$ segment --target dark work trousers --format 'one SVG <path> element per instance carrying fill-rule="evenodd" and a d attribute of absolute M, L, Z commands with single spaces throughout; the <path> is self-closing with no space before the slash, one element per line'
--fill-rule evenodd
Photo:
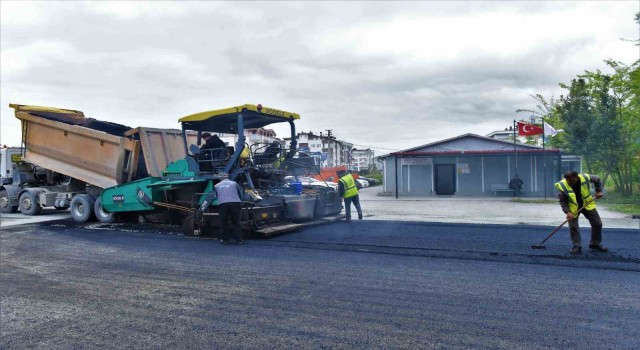
<path fill-rule="evenodd" d="M 346 198 L 344 198 L 345 208 L 346 218 L 350 219 L 351 217 L 351 203 L 353 203 L 359 215 L 363 214 L 362 213 L 362 212 L 359 200 L 359 195 L 357 195 L 352 197 Z"/>
<path fill-rule="evenodd" d="M 241 203 L 224 203 L 219 206 L 219 217 L 221 225 L 221 239 L 228 240 L 230 237 L 231 239 L 229 230 L 231 229 L 234 238 L 238 241 L 243 241 L 243 236 L 240 223 L 241 211 Z M 231 227 L 229 227 L 229 221 L 231 221 Z"/>
<path fill-rule="evenodd" d="M 581 239 L 578 219 L 580 214 L 584 215 L 584 216 L 589 222 L 591 226 L 591 239 L 590 244 L 600 244 L 602 239 L 601 235 L 602 229 L 602 222 L 600 217 L 596 209 L 590 210 L 583 209 L 581 213 L 572 220 L 569 221 L 570 234 L 571 240 L 574 246 L 581 247 Z"/>

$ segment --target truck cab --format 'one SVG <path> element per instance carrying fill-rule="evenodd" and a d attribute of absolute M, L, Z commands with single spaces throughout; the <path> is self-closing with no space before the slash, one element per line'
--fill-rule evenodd
<path fill-rule="evenodd" d="M 0 182 L 2 185 L 6 184 L 10 184 L 13 182 L 13 178 L 14 166 L 22 162 L 22 149 L 18 147 L 9 147 L 3 146 L 0 150 Z"/>

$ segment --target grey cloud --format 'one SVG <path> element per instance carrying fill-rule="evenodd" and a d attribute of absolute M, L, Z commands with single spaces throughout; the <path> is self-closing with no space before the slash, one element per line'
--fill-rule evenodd
<path fill-rule="evenodd" d="M 48 104 L 94 112 L 91 116 L 108 118 L 134 126 L 151 124 L 177 128 L 177 118 L 197 111 L 244 103 L 260 103 L 301 113 L 303 117 L 299 129 L 319 131 L 332 128 L 338 137 L 359 144 L 393 148 L 404 148 L 474 130 L 480 134 L 509 125 L 515 109 L 531 105 L 529 94 L 536 92 L 547 94 L 557 90 L 556 84 L 585 69 L 583 62 L 571 62 L 571 55 L 596 39 L 585 35 L 581 38 L 529 46 L 524 53 L 503 57 L 483 52 L 470 52 L 450 61 L 430 60 L 410 63 L 395 52 L 364 54 L 341 42 L 334 47 L 321 45 L 321 39 L 330 34 L 343 33 L 355 25 L 383 22 L 408 16 L 425 15 L 435 17 L 488 13 L 497 9 L 518 11 L 524 15 L 566 8 L 573 4 L 529 3 L 392 3 L 263 3 L 259 2 L 233 3 L 189 2 L 177 13 L 166 12 L 128 17 L 96 11 L 88 3 L 64 3 L 49 7 L 47 16 L 31 26 L 2 26 L 2 52 L 38 42 L 65 42 L 70 48 L 67 55 L 43 54 L 44 61 L 19 73 L 2 71 L 2 124 L 11 113 L 6 106 L 8 102 Z M 9 100 L 18 97 L 25 100 Z"/>

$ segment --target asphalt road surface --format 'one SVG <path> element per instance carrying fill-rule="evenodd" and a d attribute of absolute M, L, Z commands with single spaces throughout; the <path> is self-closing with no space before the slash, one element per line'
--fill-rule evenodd
<path fill-rule="evenodd" d="M 307 229 L 268 240 L 253 240 L 242 246 L 222 246 L 215 240 L 184 238 L 176 227 L 127 225 L 77 225 L 67 220 L 2 228 L 0 244 L 1 342 L 2 349 L 146 348 L 353 349 L 374 349 L 640 349 L 640 232 L 636 229 L 610 229 L 604 231 L 604 243 L 613 250 L 608 254 L 585 253 L 581 256 L 568 256 L 570 245 L 566 229 L 550 240 L 545 251 L 530 250 L 530 245 L 539 242 L 549 231 L 549 227 L 501 225 L 444 224 L 366 220 L 349 224 L 341 222 Z"/>

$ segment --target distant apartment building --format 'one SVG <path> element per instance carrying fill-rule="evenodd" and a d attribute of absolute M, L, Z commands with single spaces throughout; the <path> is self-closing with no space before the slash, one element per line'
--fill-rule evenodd
<path fill-rule="evenodd" d="M 274 141 L 281 142 L 281 141 L 277 136 L 274 130 L 270 129 L 260 128 L 255 128 L 253 129 L 247 129 L 244 131 L 245 141 L 249 146 L 252 150 L 260 146 L 257 145 L 265 145 L 270 143 Z M 219 137 L 229 146 L 235 146 L 238 139 L 238 135 L 232 134 L 219 134 Z"/>
<path fill-rule="evenodd" d="M 345 141 L 334 139 L 329 139 L 325 142 L 327 154 L 327 167 L 333 167 L 345 165 L 349 166 L 351 163 L 351 151 L 354 145 Z"/>
<path fill-rule="evenodd" d="M 298 150 L 310 153 L 321 153 L 323 150 L 323 145 L 322 136 L 311 132 L 301 132 L 296 135 L 297 142 L 297 146 Z"/>
<path fill-rule="evenodd" d="M 298 150 L 305 152 L 307 152 L 320 158 L 322 167 L 332 167 L 351 164 L 351 151 L 354 145 L 345 141 L 338 140 L 334 137 L 329 135 L 317 134 L 313 132 L 299 132 L 296 136 Z M 286 138 L 287 145 L 290 145 L 290 139 Z"/>
<path fill-rule="evenodd" d="M 499 131 L 494 131 L 486 135 L 486 137 L 492 138 L 497 140 L 506 141 L 513 141 L 513 135 L 514 135 L 513 131 L 513 127 L 512 127 Z"/>
<path fill-rule="evenodd" d="M 374 151 L 368 148 L 366 149 L 357 149 L 355 148 L 351 150 L 351 160 L 350 169 L 358 171 L 368 170 L 372 170 L 375 168 L 374 155 Z"/>

